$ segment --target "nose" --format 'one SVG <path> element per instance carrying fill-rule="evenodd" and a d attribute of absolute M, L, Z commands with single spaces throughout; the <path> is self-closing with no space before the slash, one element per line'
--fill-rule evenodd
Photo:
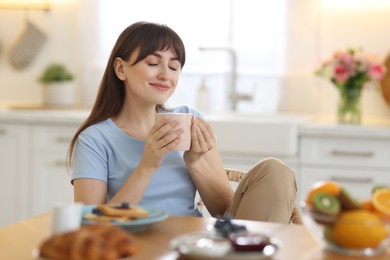
<path fill-rule="evenodd" d="M 169 69 L 167 67 L 163 66 L 161 66 L 158 73 L 158 79 L 163 80 L 168 80 L 169 78 Z"/>

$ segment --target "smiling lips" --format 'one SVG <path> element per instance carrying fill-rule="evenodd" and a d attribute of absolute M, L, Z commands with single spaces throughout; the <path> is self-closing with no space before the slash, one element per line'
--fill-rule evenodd
<path fill-rule="evenodd" d="M 164 92 L 170 89 L 169 88 L 167 85 L 161 84 L 155 83 L 157 84 L 151 84 L 151 85 L 160 91 L 164 91 Z"/>

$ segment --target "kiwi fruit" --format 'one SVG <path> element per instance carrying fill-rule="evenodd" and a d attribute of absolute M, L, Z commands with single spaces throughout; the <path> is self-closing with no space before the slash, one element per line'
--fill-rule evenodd
<path fill-rule="evenodd" d="M 313 204 L 312 204 L 315 211 L 321 214 L 327 215 L 330 216 L 334 216 L 339 214 L 341 207 L 340 203 L 337 197 L 331 194 L 324 192 L 319 192 L 313 196 Z"/>
<path fill-rule="evenodd" d="M 362 204 L 348 192 L 345 188 L 341 188 L 338 198 L 340 202 L 341 206 L 342 209 L 347 210 L 361 209 L 362 208 Z"/>

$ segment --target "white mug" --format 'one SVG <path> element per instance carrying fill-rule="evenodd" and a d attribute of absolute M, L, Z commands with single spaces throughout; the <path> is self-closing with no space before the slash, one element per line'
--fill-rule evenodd
<path fill-rule="evenodd" d="M 166 116 L 169 118 L 168 121 L 174 121 L 178 119 L 179 123 L 171 132 L 175 131 L 178 129 L 182 128 L 184 132 L 182 133 L 181 138 L 181 142 L 172 150 L 179 151 L 186 151 L 190 149 L 191 145 L 191 124 L 193 115 L 190 113 L 158 113 L 157 116 L 157 121 L 161 120 Z"/>
<path fill-rule="evenodd" d="M 55 205 L 53 209 L 52 228 L 52 234 L 58 234 L 77 230 L 81 227 L 82 207 L 82 203 L 74 203 L 72 204 L 61 204 Z"/>

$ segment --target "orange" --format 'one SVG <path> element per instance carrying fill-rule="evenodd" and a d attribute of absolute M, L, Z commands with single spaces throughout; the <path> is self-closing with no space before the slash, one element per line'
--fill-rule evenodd
<path fill-rule="evenodd" d="M 390 225 L 390 215 L 387 215 L 380 212 L 374 209 L 373 212 L 378 215 L 381 219 L 387 223 L 389 223 Z"/>
<path fill-rule="evenodd" d="M 315 194 L 316 194 L 319 192 L 324 192 L 337 196 L 342 188 L 338 183 L 330 181 L 319 181 L 315 183 L 314 184 L 310 189 L 306 200 L 306 201 L 308 204 L 312 204 L 312 200 Z"/>
<path fill-rule="evenodd" d="M 380 212 L 374 207 L 372 201 L 368 199 L 362 199 L 360 202 L 362 206 L 362 209 L 364 209 L 374 213 L 378 215 L 383 220 L 390 223 L 390 215 L 387 215 Z"/>
<path fill-rule="evenodd" d="M 375 209 L 381 213 L 385 215 L 389 215 L 390 217 L 390 189 L 383 189 L 376 191 L 372 196 L 372 203 Z"/>
<path fill-rule="evenodd" d="M 360 210 L 355 210 L 345 211 L 341 213 L 339 219 L 334 225 L 332 229 L 332 237 L 335 242 L 339 245 L 344 247 L 353 249 L 374 248 L 378 247 L 383 240 L 387 237 L 388 233 L 387 229 L 384 223 L 377 214 L 371 212 L 367 210 L 358 209 Z"/>
<path fill-rule="evenodd" d="M 374 211 L 375 209 L 372 204 L 371 200 L 369 199 L 362 199 L 360 202 L 362 206 L 362 210 L 363 209 L 370 211 Z"/>

